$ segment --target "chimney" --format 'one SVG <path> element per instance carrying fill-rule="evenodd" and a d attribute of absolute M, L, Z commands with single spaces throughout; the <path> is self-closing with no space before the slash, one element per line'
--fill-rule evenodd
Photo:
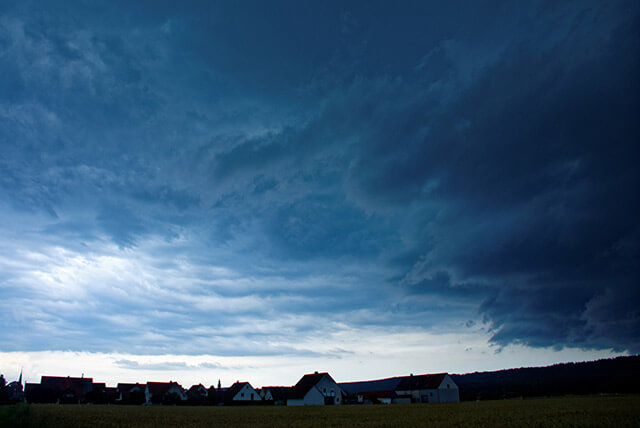
<path fill-rule="evenodd" d="M 318 373 L 318 371 L 314 371 L 314 374 L 317 375 Z"/>

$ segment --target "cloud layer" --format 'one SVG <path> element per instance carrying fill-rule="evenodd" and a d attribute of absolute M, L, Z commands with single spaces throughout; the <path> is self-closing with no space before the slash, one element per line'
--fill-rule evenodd
<path fill-rule="evenodd" d="M 402 4 L 310 5 L 291 3 L 215 6 L 197 3 L 179 10 L 142 1 L 134 5 L 68 3 L 63 7 L 22 2 L 2 7 L 0 25 L 0 127 L 0 309 L 4 351 L 66 350 L 115 353 L 340 358 L 354 352 L 339 339 L 345 331 L 385 328 L 389 333 L 483 334 L 492 345 L 640 351 L 639 275 L 640 241 L 639 102 L 640 10 L 634 2 L 508 5 L 471 8 Z M 119 366 L 143 365 L 125 357 Z"/>

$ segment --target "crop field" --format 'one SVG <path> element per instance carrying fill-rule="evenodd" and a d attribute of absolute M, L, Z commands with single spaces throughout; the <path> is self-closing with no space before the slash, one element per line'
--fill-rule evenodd
<path fill-rule="evenodd" d="M 547 398 L 518 400 L 453 403 L 449 404 L 363 405 L 316 407 L 225 407 L 147 406 L 83 405 L 51 405 L 43 404 L 6 406 L 0 407 L 0 426 L 51 427 L 151 427 L 156 428 L 168 426 L 185 427 L 408 427 L 416 426 L 439 427 L 640 427 L 640 395 Z"/>

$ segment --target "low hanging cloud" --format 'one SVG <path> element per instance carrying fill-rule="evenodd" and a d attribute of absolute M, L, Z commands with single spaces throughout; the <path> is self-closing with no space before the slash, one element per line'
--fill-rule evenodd
<path fill-rule="evenodd" d="M 122 359 L 114 362 L 115 365 L 120 368 L 136 370 L 165 371 L 201 370 L 206 369 L 224 369 L 223 365 L 216 363 L 208 363 L 190 364 L 180 361 L 170 361 L 146 363 L 142 363 L 132 360 Z"/>

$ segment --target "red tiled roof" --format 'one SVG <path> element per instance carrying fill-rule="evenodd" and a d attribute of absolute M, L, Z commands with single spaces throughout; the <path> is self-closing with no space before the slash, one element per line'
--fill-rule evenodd
<path fill-rule="evenodd" d="M 151 394 L 163 394 L 169 392 L 172 386 L 176 386 L 183 389 L 177 382 L 147 382 L 147 386 Z"/>
<path fill-rule="evenodd" d="M 134 388 L 138 387 L 140 391 L 144 391 L 146 385 L 145 384 L 135 383 L 136 384 L 128 383 L 118 383 L 117 386 L 117 390 L 121 392 L 129 392 Z"/>
<path fill-rule="evenodd" d="M 42 376 L 40 384 L 44 387 L 52 390 L 57 394 L 67 393 L 72 392 L 77 398 L 81 398 L 86 393 L 92 390 L 93 385 L 92 378 L 85 378 L 46 376 Z"/>
<path fill-rule="evenodd" d="M 438 388 L 444 379 L 447 373 L 440 373 L 436 374 L 431 374 L 412 376 L 404 376 L 396 388 L 396 389 L 401 391 L 406 390 L 434 389 Z"/>

